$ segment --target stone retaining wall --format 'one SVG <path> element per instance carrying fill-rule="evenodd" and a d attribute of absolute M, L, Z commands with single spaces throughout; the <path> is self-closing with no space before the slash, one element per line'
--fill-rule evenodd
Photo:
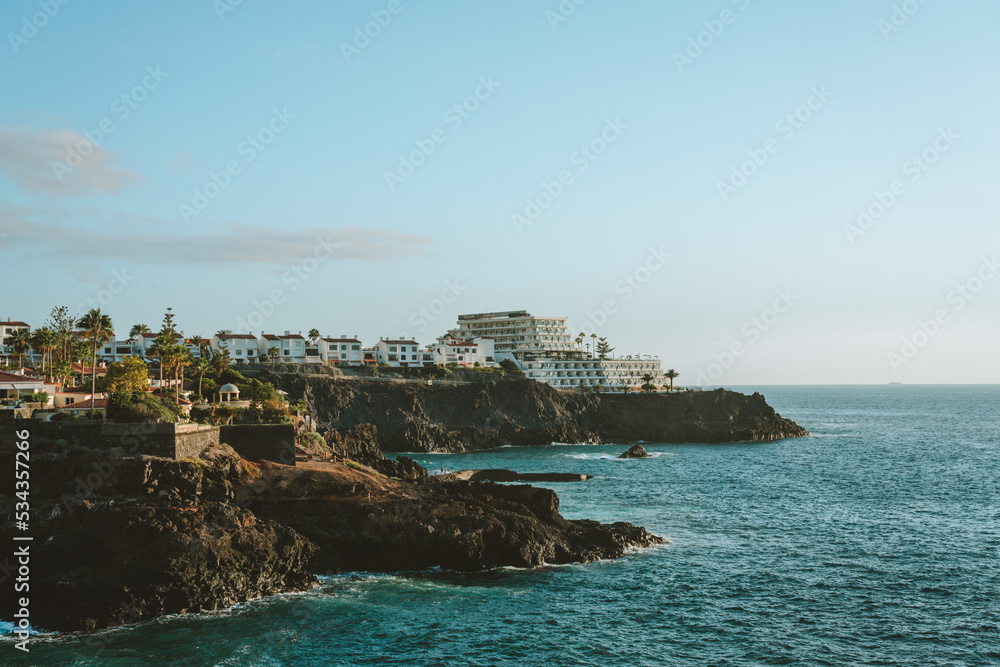
<path fill-rule="evenodd" d="M 100 421 L 80 421 L 46 422 L 25 419 L 16 421 L 17 430 L 29 430 L 32 448 L 46 448 L 64 444 L 97 449 L 120 448 L 126 456 L 148 455 L 176 459 L 195 458 L 210 446 L 225 442 L 245 459 L 271 461 L 295 466 L 295 431 L 292 424 L 232 426 L 217 427 L 195 424 L 119 424 Z"/>
<path fill-rule="evenodd" d="M 295 465 L 295 427 L 291 424 L 282 424 L 278 425 L 232 425 L 220 427 L 219 441 L 229 445 L 244 458 L 252 460 L 263 460 L 288 465 Z"/>

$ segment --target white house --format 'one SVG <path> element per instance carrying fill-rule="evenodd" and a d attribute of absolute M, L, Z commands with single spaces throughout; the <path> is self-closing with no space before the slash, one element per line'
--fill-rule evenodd
<path fill-rule="evenodd" d="M 145 358 L 145 354 L 139 340 L 119 340 L 115 339 L 106 343 L 103 348 L 98 348 L 98 358 L 106 362 L 121 362 L 125 357 L 132 356 L 137 356 Z"/>
<path fill-rule="evenodd" d="M 71 414 L 88 416 L 93 409 L 96 419 L 103 419 L 106 413 L 107 405 L 107 400 L 103 398 L 95 399 L 88 398 L 77 402 L 68 404 L 58 408 L 62 412 Z"/>
<path fill-rule="evenodd" d="M 329 363 L 348 366 L 364 366 L 363 344 L 357 337 L 349 338 L 343 335 L 339 338 L 320 338 L 319 343 L 319 349 L 321 360 Z"/>
<path fill-rule="evenodd" d="M 418 342 L 411 340 L 381 339 L 373 348 L 375 359 L 378 363 L 396 367 L 418 367 L 423 365 Z"/>
<path fill-rule="evenodd" d="M 440 365 L 446 365 L 450 363 L 456 363 L 461 366 L 496 366 L 494 355 L 494 342 L 492 338 L 482 337 L 469 340 L 459 340 L 446 335 L 440 338 L 437 344 L 432 345 L 427 349 L 433 354 L 433 363 Z"/>
<path fill-rule="evenodd" d="M 15 401 L 28 395 L 44 391 L 46 388 L 43 379 L 31 379 L 24 376 L 0 372 L 0 399 L 7 401 Z"/>
<path fill-rule="evenodd" d="M 286 330 L 284 335 L 266 334 L 262 332 L 258 344 L 258 356 L 270 356 L 268 350 L 273 347 L 278 349 L 278 361 L 303 364 L 308 362 L 307 358 L 306 347 L 307 340 L 299 333 L 295 335 Z M 319 357 L 315 356 L 314 361 L 320 361 Z"/>
<path fill-rule="evenodd" d="M 19 321 L 14 321 L 9 317 L 6 322 L 0 320 L 0 350 L 4 356 L 10 356 L 14 355 L 13 348 L 3 343 L 16 329 L 26 329 L 30 334 L 31 328 L 27 323 Z M 30 350 L 24 354 L 26 357 L 30 357 Z"/>
<path fill-rule="evenodd" d="M 252 334 L 236 334 L 228 333 L 216 333 L 213 337 L 211 343 L 213 354 L 221 354 L 223 350 L 228 350 L 231 359 L 236 363 L 249 363 L 256 362 L 259 356 L 259 349 L 260 341 Z"/>

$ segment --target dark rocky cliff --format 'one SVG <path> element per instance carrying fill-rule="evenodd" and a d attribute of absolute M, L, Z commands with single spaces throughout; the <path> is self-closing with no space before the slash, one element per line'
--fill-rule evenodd
<path fill-rule="evenodd" d="M 358 463 L 306 462 L 297 466 L 245 461 L 226 445 L 214 446 L 197 458 L 176 461 L 152 456 L 124 457 L 111 450 L 42 445 L 32 450 L 31 533 L 20 532 L 14 520 L 16 502 L 12 477 L 0 486 L 0 542 L 21 545 L 11 537 L 30 533 L 31 591 L 15 594 L 11 559 L 0 562 L 0 620 L 13 621 L 22 595 L 30 598 L 31 622 L 35 628 L 65 631 L 88 631 L 149 619 L 166 614 L 212 610 L 262 596 L 307 589 L 316 583 L 314 574 L 350 571 L 406 571 L 436 566 L 464 570 L 574 562 L 620 557 L 630 548 L 660 544 L 665 540 L 631 524 L 565 520 L 558 512 L 558 499 L 552 490 L 521 486 L 441 481 L 404 469 L 418 481 L 397 480 Z M 15 452 L 12 442 L 0 442 L 0 466 L 12 471 Z"/>
<path fill-rule="evenodd" d="M 328 377 L 285 374 L 266 377 L 297 398 L 304 398 L 314 410 L 318 431 L 343 431 L 361 424 L 371 424 L 377 429 L 379 445 L 386 451 L 463 451 L 505 446 L 539 446 L 557 442 L 572 443 L 633 442 L 641 440 L 658 443 L 763 441 L 808 435 L 805 429 L 777 414 L 760 394 L 746 395 L 724 390 L 659 395 L 574 394 L 555 390 L 543 384 L 518 378 L 461 385 L 435 385 L 349 380 Z"/>

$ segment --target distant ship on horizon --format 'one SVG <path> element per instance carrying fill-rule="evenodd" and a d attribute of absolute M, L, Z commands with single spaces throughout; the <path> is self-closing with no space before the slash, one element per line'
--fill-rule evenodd
<path fill-rule="evenodd" d="M 892 381 L 887 384 L 891 385 L 901 385 L 904 383 L 897 381 Z"/>

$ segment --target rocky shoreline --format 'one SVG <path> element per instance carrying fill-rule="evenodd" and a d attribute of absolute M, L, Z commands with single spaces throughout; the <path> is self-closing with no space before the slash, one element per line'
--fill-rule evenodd
<path fill-rule="evenodd" d="M 408 457 L 386 458 L 383 451 L 468 451 L 508 445 L 535 446 L 559 442 L 707 442 L 761 441 L 808 435 L 804 429 L 775 413 L 759 394 L 749 396 L 723 391 L 669 395 L 570 395 L 527 380 L 498 379 L 456 387 L 337 379 L 330 376 L 270 373 L 267 379 L 310 404 L 319 429 L 336 456 L 334 461 L 305 460 L 294 466 L 244 460 L 227 444 L 209 446 L 199 457 L 177 460 L 148 456 L 124 456 L 121 449 L 88 448 L 59 442 L 31 452 L 31 622 L 35 628 L 60 631 L 92 631 L 169 614 L 213 610 L 259 597 L 307 589 L 316 584 L 316 575 L 358 571 L 411 571 L 437 567 L 468 572 L 504 566 L 526 567 L 619 558 L 630 549 L 660 545 L 666 540 L 632 524 L 564 519 L 555 492 L 530 486 L 507 486 L 487 481 L 554 481 L 549 477 L 496 469 L 435 478 Z M 0 541 L 12 542 L 16 499 L 11 479 L 0 490 Z M 0 587 L 0 619 L 13 618 L 17 601 L 12 585 Z M 0 465 L 14 470 L 15 445 L 0 442 Z M 583 481 L 588 476 L 558 474 L 558 481 Z"/>
<path fill-rule="evenodd" d="M 374 457 L 375 468 L 355 462 L 309 462 L 293 466 L 243 461 L 228 445 L 210 447 L 199 459 L 174 460 L 155 457 L 116 457 L 113 452 L 69 446 L 32 454 L 31 622 L 35 628 L 60 631 L 92 631 L 170 614 L 214 610 L 259 597 L 307 589 L 316 584 L 316 575 L 358 571 L 412 571 L 434 567 L 470 571 L 506 566 L 527 567 L 622 557 L 630 549 L 661 544 L 665 540 L 631 524 L 567 520 L 560 515 L 558 497 L 549 489 L 433 479 L 415 463 Z M 7 519 L 0 529 L 0 540 L 12 543 L 14 495 L 0 495 L 0 510 Z M 0 587 L 1 618 L 12 619 L 17 601 L 13 586 Z M 0 460 L 13 469 L 14 447 L 3 444 Z M 377 472 L 376 466 L 411 477 L 406 481 Z"/>
<path fill-rule="evenodd" d="M 330 376 L 264 372 L 259 376 L 298 398 L 306 400 L 316 418 L 316 431 L 338 436 L 355 427 L 372 427 L 366 447 L 392 452 L 460 452 L 508 446 L 545 446 L 554 442 L 590 444 L 650 442 L 663 443 L 731 443 L 745 441 L 768 441 L 809 435 L 805 429 L 776 413 L 759 392 L 749 396 L 726 390 L 640 395 L 564 393 L 534 381 L 485 375 L 482 381 L 461 386 L 345 380 Z M 343 451 L 349 457 L 354 450 L 349 447 Z"/>

